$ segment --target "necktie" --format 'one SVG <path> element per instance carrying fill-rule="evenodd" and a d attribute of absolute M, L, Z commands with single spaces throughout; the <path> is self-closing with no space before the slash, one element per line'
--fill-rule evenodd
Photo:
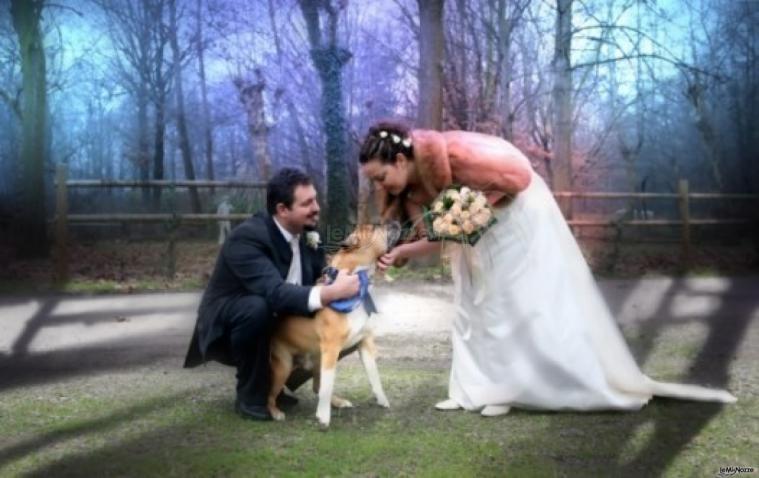
<path fill-rule="evenodd" d="M 286 281 L 288 283 L 300 285 L 302 280 L 301 275 L 301 265 L 299 243 L 299 237 L 297 235 L 291 239 L 290 244 L 292 251 L 292 258 Z"/>

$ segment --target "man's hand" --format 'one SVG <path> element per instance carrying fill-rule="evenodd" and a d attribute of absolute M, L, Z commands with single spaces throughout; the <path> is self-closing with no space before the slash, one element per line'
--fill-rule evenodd
<path fill-rule="evenodd" d="M 358 275 L 348 273 L 345 269 L 339 271 L 334 281 L 330 284 L 322 287 L 321 292 L 321 299 L 323 304 L 327 304 L 337 300 L 353 297 L 359 293 L 360 285 L 360 281 Z"/>

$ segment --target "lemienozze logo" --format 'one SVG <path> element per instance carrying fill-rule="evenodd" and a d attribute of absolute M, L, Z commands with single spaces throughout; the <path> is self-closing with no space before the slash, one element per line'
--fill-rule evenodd
<path fill-rule="evenodd" d="M 752 474 L 756 472 L 754 467 L 728 466 L 725 467 L 720 467 L 720 469 L 716 476 L 720 478 L 742 474 Z"/>

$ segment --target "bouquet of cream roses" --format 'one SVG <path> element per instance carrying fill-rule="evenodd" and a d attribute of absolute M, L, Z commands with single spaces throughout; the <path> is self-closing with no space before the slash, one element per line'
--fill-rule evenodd
<path fill-rule="evenodd" d="M 470 245 L 475 245 L 484 232 L 496 222 L 493 212 L 483 193 L 464 186 L 458 186 L 454 185 L 442 191 L 429 208 L 425 208 L 424 218 L 429 240 L 433 241 L 450 240 Z"/>

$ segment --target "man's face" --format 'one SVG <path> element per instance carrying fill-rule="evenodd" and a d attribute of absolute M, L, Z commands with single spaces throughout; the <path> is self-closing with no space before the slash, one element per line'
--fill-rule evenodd
<path fill-rule="evenodd" d="M 313 185 L 297 185 L 294 191 L 294 200 L 291 208 L 287 208 L 283 203 L 278 203 L 276 216 L 279 222 L 290 232 L 294 234 L 299 234 L 306 230 L 314 230 L 318 224 L 320 208 L 317 199 L 317 193 Z"/>

